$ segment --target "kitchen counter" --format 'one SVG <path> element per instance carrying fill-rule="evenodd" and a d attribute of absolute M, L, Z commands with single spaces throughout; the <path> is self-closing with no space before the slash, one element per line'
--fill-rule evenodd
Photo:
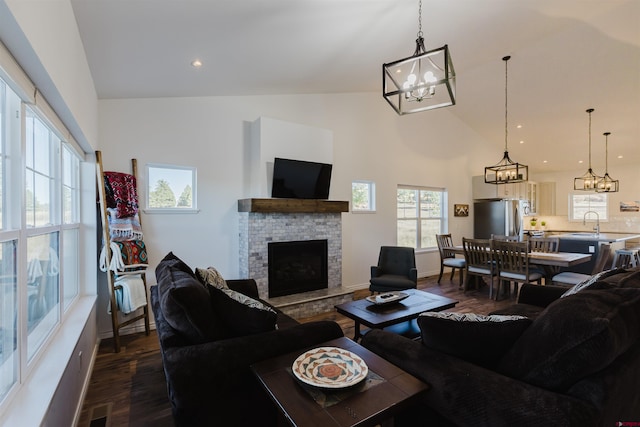
<path fill-rule="evenodd" d="M 614 233 L 610 233 L 602 232 L 598 234 L 591 232 L 568 232 L 570 233 L 555 234 L 552 236 L 567 240 L 594 241 L 605 243 L 623 242 L 627 240 L 640 239 L 640 234 Z"/>

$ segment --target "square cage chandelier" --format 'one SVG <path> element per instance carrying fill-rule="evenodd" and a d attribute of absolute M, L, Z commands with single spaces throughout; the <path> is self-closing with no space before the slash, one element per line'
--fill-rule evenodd
<path fill-rule="evenodd" d="M 427 51 L 425 48 L 422 30 L 422 4 L 420 0 L 419 13 L 419 27 L 416 42 L 416 47 L 413 55 L 393 62 L 383 64 L 382 68 L 383 76 L 383 96 L 398 115 L 402 115 L 455 105 L 455 73 L 448 45 Z"/>

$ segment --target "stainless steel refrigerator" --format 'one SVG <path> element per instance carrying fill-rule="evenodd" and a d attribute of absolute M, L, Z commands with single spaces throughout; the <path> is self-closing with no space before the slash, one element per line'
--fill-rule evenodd
<path fill-rule="evenodd" d="M 529 202 L 524 200 L 486 200 L 474 202 L 474 238 L 481 239 L 490 239 L 492 234 L 501 235 L 518 235 L 522 241 L 523 235 L 523 217 L 529 213 Z"/>

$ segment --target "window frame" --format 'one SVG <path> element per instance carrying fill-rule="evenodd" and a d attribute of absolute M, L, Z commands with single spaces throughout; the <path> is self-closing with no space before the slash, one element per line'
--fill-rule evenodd
<path fill-rule="evenodd" d="M 584 213 L 576 216 L 576 209 L 582 212 L 586 209 L 586 211 L 594 211 L 598 213 L 598 217 L 597 218 L 599 222 L 609 222 L 609 198 L 607 193 L 574 192 L 570 192 L 568 196 L 568 222 L 585 222 Z M 593 208 L 591 205 L 591 198 L 599 198 L 603 199 L 604 207 L 598 208 Z M 588 198 L 587 207 L 576 207 L 576 197 L 584 197 Z M 596 216 L 590 215 L 585 219 L 593 221 L 596 220 Z"/>
<path fill-rule="evenodd" d="M 366 180 L 353 180 L 351 187 L 351 213 L 376 213 L 376 186 L 374 181 Z M 367 200 L 367 208 L 357 208 L 355 201 L 354 185 L 358 185 L 358 184 L 366 186 Z"/>
<path fill-rule="evenodd" d="M 420 252 L 431 251 L 437 249 L 437 243 L 435 240 L 435 234 L 446 234 L 448 229 L 448 192 L 446 188 L 408 185 L 398 185 L 396 191 L 396 242 L 398 245 L 407 246 L 405 242 L 401 242 L 400 227 L 401 222 L 415 221 L 415 227 L 416 233 L 415 238 L 416 244 L 412 245 L 416 252 Z M 416 196 L 416 203 L 415 207 L 416 213 L 416 217 L 409 217 L 401 218 L 398 214 L 400 208 L 398 202 L 398 196 L 400 190 L 405 190 L 414 191 Z M 435 216 L 423 217 L 422 200 L 420 196 L 422 191 L 440 193 L 440 216 Z M 422 243 L 424 239 L 423 220 L 435 220 L 440 221 L 440 228 L 439 232 L 434 234 L 433 239 L 433 245 L 423 247 Z"/>
<path fill-rule="evenodd" d="M 168 213 L 173 214 L 188 214 L 199 213 L 197 206 L 197 167 L 157 163 L 147 163 L 145 167 L 145 173 L 146 185 L 144 186 L 145 190 L 145 207 L 144 212 L 150 214 L 164 214 Z M 154 169 L 170 171 L 191 171 L 191 195 L 192 207 L 165 207 L 159 208 L 150 206 L 150 196 L 153 191 L 151 187 L 151 169 Z M 177 195 L 176 202 L 181 195 Z"/>

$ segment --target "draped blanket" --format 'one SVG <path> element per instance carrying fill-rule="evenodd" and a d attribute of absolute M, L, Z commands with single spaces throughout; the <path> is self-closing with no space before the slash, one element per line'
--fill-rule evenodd
<path fill-rule="evenodd" d="M 118 172 L 105 171 L 104 174 L 106 201 L 108 207 L 116 210 L 116 218 L 125 218 L 134 216 L 138 211 L 138 198 L 136 188 L 136 179 L 134 175 Z"/>
<path fill-rule="evenodd" d="M 116 209 L 108 208 L 109 233 L 111 241 L 141 240 L 143 238 L 143 234 L 138 213 L 130 217 L 124 218 L 117 218 Z"/>
<path fill-rule="evenodd" d="M 132 313 L 139 308 L 143 307 L 147 302 L 146 292 L 143 280 L 140 275 L 128 275 L 119 277 L 114 284 L 116 288 L 115 293 L 116 304 L 119 310 L 126 314 Z M 108 313 L 111 313 L 111 304 L 109 300 L 108 309 Z"/>
<path fill-rule="evenodd" d="M 116 242 L 112 241 L 110 245 L 111 253 L 111 260 L 109 265 L 107 265 L 105 246 L 103 246 L 100 256 L 100 269 L 105 272 L 110 270 L 116 273 L 125 271 L 140 270 L 146 269 L 148 265 L 146 246 L 142 240 L 132 240 L 130 241 L 120 241 Z"/>

